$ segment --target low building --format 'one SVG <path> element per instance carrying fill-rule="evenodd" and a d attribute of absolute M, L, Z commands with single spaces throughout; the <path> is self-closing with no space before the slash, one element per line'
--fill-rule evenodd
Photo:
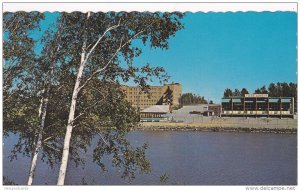
<path fill-rule="evenodd" d="M 234 116 L 247 117 L 288 117 L 292 118 L 294 115 L 294 97 L 269 97 L 268 94 L 245 94 L 245 96 L 239 97 L 226 97 L 222 98 L 222 104 L 221 102 L 222 107 L 221 116 L 229 116 L 236 117 Z"/>
<path fill-rule="evenodd" d="M 213 110 L 206 110 L 204 111 L 192 111 L 188 113 L 190 114 L 201 115 L 209 117 L 207 116 L 214 116 L 215 115 Z"/>
<path fill-rule="evenodd" d="M 212 116 L 220 116 L 221 112 L 221 105 L 219 104 L 208 104 L 208 109 L 209 111 L 213 111 Z"/>
<path fill-rule="evenodd" d="M 163 105 L 163 98 L 165 94 L 168 89 L 172 91 L 171 92 L 173 99 L 173 106 L 175 106 L 179 105 L 179 98 L 181 97 L 182 93 L 182 85 L 178 83 L 172 83 L 170 84 L 165 84 L 162 86 L 150 86 L 149 93 L 149 94 L 142 92 L 140 87 L 136 86 L 122 86 L 122 88 L 126 95 L 125 99 L 132 104 L 132 106 L 141 108 L 142 109 L 155 105 Z"/>
<path fill-rule="evenodd" d="M 188 122 L 186 123 L 195 122 L 203 122 L 210 119 L 215 117 L 220 116 L 220 112 L 221 105 L 217 104 L 199 104 L 197 105 L 190 105 L 184 106 L 181 108 L 177 110 L 173 110 L 171 114 L 170 115 L 170 119 L 171 121 L 182 122 Z"/>
<path fill-rule="evenodd" d="M 140 113 L 141 121 L 153 122 L 166 121 L 168 120 L 168 116 L 167 115 L 169 112 L 169 106 L 167 105 L 156 105 L 152 106 L 148 107 L 150 108 L 143 109 Z"/>

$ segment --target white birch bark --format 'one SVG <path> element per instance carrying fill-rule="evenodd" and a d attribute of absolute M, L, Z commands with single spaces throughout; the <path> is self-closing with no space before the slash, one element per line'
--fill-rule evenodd
<path fill-rule="evenodd" d="M 67 167 L 68 161 L 69 151 L 71 136 L 73 128 L 73 124 L 75 115 L 75 111 L 78 94 L 80 89 L 79 88 L 80 82 L 82 78 L 84 68 L 86 61 L 85 63 L 86 49 L 86 38 L 83 43 L 83 47 L 82 49 L 80 65 L 78 71 L 76 80 L 75 85 L 73 91 L 72 97 L 69 114 L 67 127 L 64 142 L 63 152 L 61 164 L 59 174 L 57 185 L 64 185 L 65 178 Z M 87 19 L 90 17 L 90 12 L 88 12 Z"/>
<path fill-rule="evenodd" d="M 51 82 L 51 78 L 53 74 L 53 66 L 52 68 L 47 81 L 46 80 L 47 88 L 45 94 L 41 99 L 41 101 L 39 111 L 39 117 L 41 117 L 41 124 L 39 128 L 38 140 L 37 141 L 36 146 L 32 160 L 30 172 L 29 171 L 28 185 L 32 185 L 34 174 L 37 162 L 39 152 L 40 152 L 41 147 L 42 143 L 43 131 L 45 124 L 45 120 L 47 112 L 48 101 L 49 93 L 50 95 Z M 46 89 L 43 89 L 43 93 L 45 90 Z"/>
<path fill-rule="evenodd" d="M 33 180 L 34 176 L 35 169 L 37 164 L 38 155 L 41 149 L 42 143 L 43 134 L 43 130 L 45 125 L 45 121 L 47 113 L 48 101 L 50 94 L 51 85 L 51 81 L 54 71 L 54 62 L 51 68 L 50 73 L 46 79 L 45 85 L 42 91 L 42 95 L 43 94 L 40 102 L 39 113 L 39 118 L 41 118 L 41 124 L 39 128 L 38 138 L 37 141 L 36 146 L 32 160 L 31 167 L 29 172 L 29 176 L 28 180 L 27 185 L 32 185 Z M 60 48 L 60 46 L 58 46 L 56 50 L 56 52 L 59 52 Z M 60 36 L 60 32 L 59 35 L 57 36 Z"/>
<path fill-rule="evenodd" d="M 64 141 L 64 145 L 62 159 L 59 174 L 57 185 L 64 185 L 68 161 L 69 150 L 71 138 L 73 127 L 73 123 L 75 119 L 75 113 L 77 98 L 78 94 L 83 87 L 98 73 L 106 69 L 113 60 L 117 55 L 120 50 L 126 45 L 129 43 L 139 35 L 145 31 L 141 31 L 137 33 L 124 43 L 122 43 L 122 39 L 119 48 L 117 49 L 115 53 L 104 67 L 96 71 L 80 86 L 84 68 L 86 63 L 96 47 L 107 33 L 108 32 L 120 26 L 120 20 L 119 23 L 116 25 L 109 27 L 98 39 L 88 53 L 86 49 L 87 45 L 86 38 L 84 41 L 81 55 L 81 59 L 73 92 L 70 109 L 69 114 L 67 127 Z M 88 12 L 87 19 L 90 17 L 90 12 Z"/>
<path fill-rule="evenodd" d="M 44 99 L 45 88 L 46 90 L 45 86 L 42 91 L 42 97 L 40 101 L 40 104 L 38 117 L 40 118 L 42 114 L 43 109 L 42 111 L 43 107 Z"/>

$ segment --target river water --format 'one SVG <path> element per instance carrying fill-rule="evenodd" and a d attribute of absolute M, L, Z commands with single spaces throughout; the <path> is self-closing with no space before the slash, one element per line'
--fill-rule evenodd
<path fill-rule="evenodd" d="M 200 132 L 161 131 L 138 131 L 129 133 L 128 138 L 134 146 L 140 146 L 144 143 L 148 143 L 149 147 L 146 151 L 147 158 L 151 161 L 151 173 L 147 174 L 137 174 L 135 179 L 130 183 L 134 185 L 153 185 L 168 184 L 191 185 L 293 185 L 297 184 L 297 134 L 291 134 L 252 133 Z M 122 179 L 116 169 L 109 168 L 109 172 L 103 174 L 99 167 L 93 162 L 90 154 L 84 155 L 86 162 L 85 167 L 75 167 L 74 163 L 69 163 L 65 184 L 82 184 L 111 185 L 130 184 Z M 16 134 L 4 139 L 3 154 L 3 176 L 16 183 L 22 185 L 26 184 L 28 173 L 30 166 L 30 158 L 20 155 L 17 160 L 10 162 L 8 158 L 11 149 L 17 138 Z M 53 169 L 41 161 L 38 161 L 35 178 L 33 184 L 40 185 L 48 184 L 52 185 L 56 184 L 59 169 L 59 165 L 55 165 Z M 162 183 L 159 178 L 164 175 L 166 181 Z"/>

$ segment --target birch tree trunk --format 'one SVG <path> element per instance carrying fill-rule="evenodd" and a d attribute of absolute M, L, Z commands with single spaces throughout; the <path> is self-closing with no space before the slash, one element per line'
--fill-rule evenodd
<path fill-rule="evenodd" d="M 52 60 L 52 61 L 49 62 L 53 64 L 52 65 L 50 69 L 50 73 L 46 79 L 45 84 L 46 84 L 43 89 L 42 92 L 43 95 L 40 102 L 39 113 L 39 118 L 41 118 L 41 124 L 38 130 L 39 130 L 38 137 L 35 150 L 34 153 L 34 155 L 32 159 L 31 167 L 29 172 L 28 185 L 32 185 L 33 180 L 39 152 L 40 152 L 42 144 L 43 132 L 44 127 L 45 125 L 45 121 L 47 113 L 48 102 L 50 95 L 50 91 L 52 83 L 51 83 L 54 71 L 55 64 L 51 58 L 50 60 Z M 57 46 L 56 53 L 60 51 L 60 46 Z M 60 31 L 58 34 L 58 35 L 60 39 Z M 52 55 L 53 60 L 54 59 L 55 55 Z"/>
<path fill-rule="evenodd" d="M 79 86 L 82 78 L 83 72 L 85 66 L 86 46 L 86 38 L 83 43 L 83 47 L 82 49 L 80 65 L 78 71 L 76 80 L 75 85 L 73 91 L 72 97 L 69 114 L 68 118 L 68 122 L 64 141 L 64 145 L 62 158 L 61 163 L 58 180 L 57 185 L 64 185 L 65 178 L 68 161 L 69 150 L 71 137 L 72 132 L 76 106 L 78 94 L 80 90 Z M 87 19 L 90 17 L 90 12 L 88 12 Z"/>
<path fill-rule="evenodd" d="M 39 152 L 40 152 L 41 147 L 42 143 L 43 131 L 45 124 L 45 120 L 47 112 L 48 100 L 50 92 L 51 84 L 51 77 L 53 74 L 53 69 L 52 67 L 51 72 L 46 83 L 47 84 L 47 88 L 45 94 L 41 99 L 40 107 L 39 112 L 39 117 L 41 117 L 41 124 L 39 130 L 38 139 L 36 145 L 35 152 L 34 150 L 34 155 L 32 159 L 31 168 L 29 174 L 28 183 L 26 184 L 31 185 L 32 185 L 34 174 L 37 162 Z M 44 90 L 43 91 L 44 93 Z"/>

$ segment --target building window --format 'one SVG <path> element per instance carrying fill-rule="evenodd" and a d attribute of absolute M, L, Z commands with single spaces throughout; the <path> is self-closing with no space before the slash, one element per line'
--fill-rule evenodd
<path fill-rule="evenodd" d="M 231 108 L 232 106 L 230 102 L 226 103 L 222 103 L 222 107 L 224 111 L 228 111 L 233 109 Z"/>
<path fill-rule="evenodd" d="M 267 111 L 268 109 L 267 103 L 257 103 L 257 110 L 260 111 Z"/>
<path fill-rule="evenodd" d="M 280 104 L 278 103 L 269 103 L 269 110 L 272 111 L 280 111 Z"/>

